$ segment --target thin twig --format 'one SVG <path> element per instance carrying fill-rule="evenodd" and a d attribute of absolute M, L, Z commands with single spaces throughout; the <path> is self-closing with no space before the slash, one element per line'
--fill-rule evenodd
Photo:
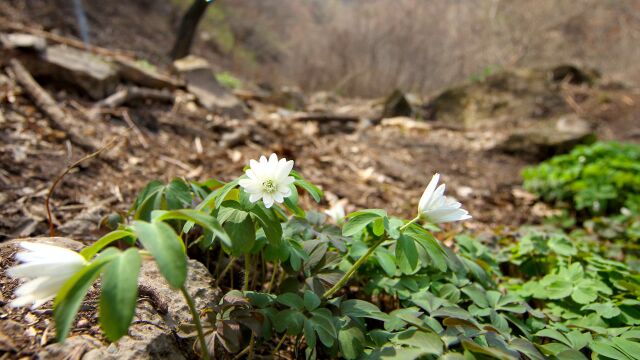
<path fill-rule="evenodd" d="M 81 163 L 89 159 L 93 158 L 97 156 L 104 151 L 110 148 L 116 143 L 117 137 L 112 138 L 106 145 L 92 153 L 87 155 L 76 161 L 67 167 L 55 180 L 49 189 L 49 190 L 45 199 L 45 206 L 47 213 L 49 229 L 49 233 L 50 237 L 54 237 L 55 233 L 50 206 L 50 200 L 54 190 L 58 184 L 72 169 L 76 167 Z"/>
<path fill-rule="evenodd" d="M 127 110 L 122 111 L 122 116 L 125 121 L 129 126 L 135 133 L 138 139 L 138 140 L 143 147 L 143 148 L 147 149 L 149 146 L 143 133 L 141 130 L 133 120 L 130 116 Z"/>

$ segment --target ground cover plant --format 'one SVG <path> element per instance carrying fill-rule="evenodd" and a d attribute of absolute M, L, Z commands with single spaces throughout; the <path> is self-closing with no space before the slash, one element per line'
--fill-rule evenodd
<path fill-rule="evenodd" d="M 622 211 L 639 213 L 640 209 L 640 154 L 640 146 L 633 144 L 626 144 L 614 142 L 599 142 L 592 145 L 578 146 L 568 154 L 557 156 L 537 166 L 526 169 L 523 173 L 525 189 L 542 196 L 545 200 L 558 204 L 565 204 L 581 213 L 591 215 L 608 215 L 618 213 Z"/>
<path fill-rule="evenodd" d="M 497 239 L 499 247 L 489 247 L 468 234 L 441 231 L 442 224 L 467 220 L 470 216 L 459 203 L 444 195 L 445 188 L 436 173 L 417 203 L 416 217 L 410 220 L 396 218 L 383 209 L 366 209 L 347 214 L 338 205 L 325 214 L 302 208 L 301 195 L 320 202 L 323 192 L 293 170 L 293 162 L 273 156 L 250 162 L 243 175 L 227 183 L 215 180 L 199 183 L 176 179 L 166 184 L 153 180 L 140 193 L 127 217 L 115 229 L 79 253 L 50 246 L 23 244 L 26 251 L 16 256 L 23 263 L 9 270 L 11 276 L 31 279 L 16 291 L 15 307 L 30 304 L 36 307 L 53 297 L 57 339 L 63 342 L 90 286 L 100 277 L 100 324 L 108 340 L 115 341 L 125 335 L 136 310 L 137 276 L 143 258 L 153 259 L 169 285 L 184 295 L 194 320 L 181 325 L 178 336 L 195 338 L 196 353 L 203 358 L 236 358 L 278 354 L 285 346 L 297 357 L 363 359 L 480 359 L 487 358 L 510 359 L 638 359 L 640 275 L 625 263 L 626 253 L 618 261 L 608 258 L 592 222 L 571 230 L 555 226 L 525 228 Z M 185 288 L 188 257 L 206 263 L 225 293 L 204 309 L 197 309 Z"/>

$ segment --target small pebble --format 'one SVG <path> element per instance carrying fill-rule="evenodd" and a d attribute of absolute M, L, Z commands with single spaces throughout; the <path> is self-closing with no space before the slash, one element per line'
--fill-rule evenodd
<path fill-rule="evenodd" d="M 78 321 L 77 326 L 79 328 L 88 328 L 89 326 L 89 321 L 87 319 L 83 318 Z"/>

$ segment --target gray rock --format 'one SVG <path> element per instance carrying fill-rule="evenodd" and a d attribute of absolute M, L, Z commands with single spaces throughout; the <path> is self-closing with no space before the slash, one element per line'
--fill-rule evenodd
<path fill-rule="evenodd" d="M 66 82 L 76 86 L 84 91 L 91 97 L 95 99 L 101 99 L 114 91 L 118 83 L 118 75 L 116 67 L 110 62 L 91 53 L 62 45 L 49 46 L 38 56 L 23 56 L 23 62 L 25 65 L 34 76 L 43 76 L 50 77 L 56 80 Z"/>
<path fill-rule="evenodd" d="M 175 71 L 181 75 L 186 82 L 188 91 L 196 96 L 199 103 L 208 110 L 239 118 L 243 118 L 246 114 L 245 108 L 243 103 L 216 80 L 213 70 L 206 60 L 192 55 L 175 61 L 173 64 Z"/>
<path fill-rule="evenodd" d="M 81 334 L 70 337 L 62 344 L 56 343 L 45 346 L 36 356 L 41 359 L 86 359 L 90 360 L 113 359 L 147 360 L 154 359 L 183 359 L 193 357 L 191 347 L 193 339 L 178 339 L 174 334 L 179 324 L 191 321 L 191 315 L 184 299 L 179 291 L 170 288 L 158 270 L 154 261 L 145 261 L 142 266 L 139 278 L 139 299 L 136 313 L 128 334 L 116 343 L 109 344 L 87 334 Z M 198 310 L 202 309 L 220 298 L 220 290 L 213 288 L 213 279 L 205 266 L 195 260 L 189 260 L 188 267 L 187 290 L 194 299 Z M 8 257 L 13 255 L 22 241 L 45 243 L 65 247 L 78 252 L 85 246 L 81 243 L 64 237 L 46 238 L 46 237 L 9 240 L 0 244 L 0 258 Z M 81 329 L 75 329 L 73 333 L 78 333 Z"/>
<path fill-rule="evenodd" d="M 73 360 L 86 358 L 87 353 L 99 348 L 103 346 L 99 340 L 89 335 L 79 335 L 68 338 L 64 343 L 59 343 L 51 344 L 47 346 L 37 354 L 37 358 L 43 360 Z"/>
<path fill-rule="evenodd" d="M 523 119 L 527 120 L 550 119 L 572 111 L 565 101 L 560 84 L 564 81 L 577 84 L 593 84 L 597 79 L 597 75 L 587 69 L 581 69 L 571 65 L 561 65 L 551 68 L 527 69 L 512 69 L 500 71 L 495 73 L 458 86 L 449 88 L 438 94 L 424 106 L 425 119 L 434 120 L 452 127 L 463 129 L 476 129 L 481 128 L 488 129 L 501 128 L 507 125 L 516 123 Z"/>
<path fill-rule="evenodd" d="M 7 241 L 0 243 L 0 250 L 18 250 L 20 242 L 28 242 L 41 243 L 45 244 L 58 246 L 66 248 L 75 251 L 80 251 L 85 245 L 77 241 L 64 237 L 28 237 L 26 238 L 20 238 Z"/>
<path fill-rule="evenodd" d="M 186 358 L 185 352 L 190 350 L 191 346 L 181 347 L 173 333 L 181 323 L 191 322 L 191 316 L 187 304 L 179 291 L 170 288 L 158 270 L 154 261 L 143 262 L 139 279 L 141 298 L 150 298 L 139 302 L 134 320 L 129 330 L 129 335 L 122 338 L 116 343 L 90 351 L 84 356 L 84 360 L 119 359 L 137 360 L 158 359 L 182 359 Z M 194 260 L 189 260 L 189 268 L 186 286 L 187 290 L 194 299 L 197 308 L 201 309 L 220 297 L 219 291 L 212 287 L 213 279 L 204 265 Z"/>
<path fill-rule="evenodd" d="M 506 153 L 530 156 L 539 159 L 545 159 L 554 155 L 567 152 L 578 144 L 594 142 L 596 137 L 592 127 L 588 122 L 575 115 L 571 114 L 562 116 L 551 120 L 539 122 L 529 128 L 516 130 L 507 136 L 505 140 L 497 145 L 496 149 Z"/>

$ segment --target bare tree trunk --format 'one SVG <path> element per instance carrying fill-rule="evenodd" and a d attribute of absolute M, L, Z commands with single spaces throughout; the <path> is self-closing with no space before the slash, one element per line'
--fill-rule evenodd
<path fill-rule="evenodd" d="M 174 60 L 187 56 L 189 54 L 197 27 L 209 4 L 213 2 L 213 0 L 195 0 L 182 18 L 181 21 L 174 45 L 170 53 L 171 59 Z"/>

